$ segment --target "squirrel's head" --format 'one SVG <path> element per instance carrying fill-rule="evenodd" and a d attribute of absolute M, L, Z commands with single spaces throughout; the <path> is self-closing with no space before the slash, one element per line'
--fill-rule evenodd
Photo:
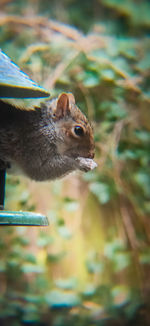
<path fill-rule="evenodd" d="M 51 108 L 52 110 L 52 118 L 55 123 L 55 129 L 57 136 L 57 141 L 56 143 L 58 151 L 61 155 L 67 155 L 76 158 L 80 156 L 81 157 L 93 159 L 94 157 L 94 148 L 95 148 L 94 144 L 93 131 L 91 126 L 84 114 L 80 110 L 76 105 L 74 96 L 70 93 L 62 93 L 53 103 Z"/>

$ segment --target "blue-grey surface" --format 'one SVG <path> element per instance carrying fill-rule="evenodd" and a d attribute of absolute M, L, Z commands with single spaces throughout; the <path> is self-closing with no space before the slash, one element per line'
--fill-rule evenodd
<path fill-rule="evenodd" d="M 11 61 L 9 57 L 0 50 L 0 98 L 34 98 L 47 97 L 51 94 L 43 88 L 39 86 L 33 81 L 24 73 L 22 72 L 16 64 Z"/>

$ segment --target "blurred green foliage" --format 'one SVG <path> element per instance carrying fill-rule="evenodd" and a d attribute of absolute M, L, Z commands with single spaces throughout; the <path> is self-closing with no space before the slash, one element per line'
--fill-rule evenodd
<path fill-rule="evenodd" d="M 1 251 L 0 272 L 0 322 L 14 326 L 23 325 L 91 325 L 138 325 L 145 326 L 150 324 L 149 311 L 150 282 L 149 273 L 150 252 L 149 248 L 150 236 L 150 224 L 149 220 L 150 208 L 150 122 L 149 114 L 150 100 L 150 5 L 148 0 L 132 0 L 128 1 L 108 0 L 83 1 L 65 0 L 59 2 L 55 0 L 49 1 L 34 0 L 22 1 L 2 0 L 1 4 L 0 21 L 0 46 L 15 62 L 37 82 L 50 90 L 53 97 L 64 91 L 72 91 L 75 95 L 79 107 L 86 113 L 93 124 L 95 136 L 97 169 L 84 175 L 73 176 L 63 181 L 57 181 L 51 184 L 35 184 L 20 178 L 8 177 L 6 207 L 10 209 L 35 210 L 48 215 L 50 222 L 50 227 L 46 229 L 28 228 L 0 228 L 0 246 Z"/>

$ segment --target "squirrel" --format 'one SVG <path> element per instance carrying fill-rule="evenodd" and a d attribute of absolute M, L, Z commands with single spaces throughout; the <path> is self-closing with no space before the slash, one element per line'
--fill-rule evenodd
<path fill-rule="evenodd" d="M 52 180 L 66 175 L 71 172 L 76 170 L 87 171 L 94 169 L 97 165 L 94 161 L 94 140 L 92 127 L 85 116 L 76 105 L 74 97 L 72 93 L 62 93 L 58 98 L 46 101 L 39 106 L 30 111 L 20 110 L 13 105 L 0 100 L 0 169 L 6 169 L 7 172 L 14 173 L 20 173 L 32 179 L 37 181 Z"/>

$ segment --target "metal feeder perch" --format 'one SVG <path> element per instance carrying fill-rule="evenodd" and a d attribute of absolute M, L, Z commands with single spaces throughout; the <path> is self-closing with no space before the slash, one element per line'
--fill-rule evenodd
<path fill-rule="evenodd" d="M 0 227 L 1 225 L 5 225 L 10 226 L 10 225 L 23 226 L 47 226 L 49 225 L 47 217 L 40 214 L 30 212 L 16 211 L 3 211 L 4 207 L 5 193 L 5 181 L 6 171 L 4 170 L 0 170 Z"/>

